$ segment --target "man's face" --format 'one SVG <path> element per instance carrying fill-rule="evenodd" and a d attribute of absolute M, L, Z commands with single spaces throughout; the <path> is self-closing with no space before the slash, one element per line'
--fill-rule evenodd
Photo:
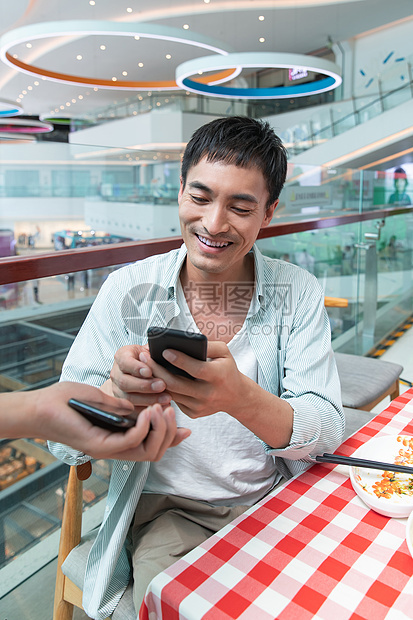
<path fill-rule="evenodd" d="M 221 162 L 208 162 L 205 158 L 188 170 L 185 188 L 181 185 L 178 200 L 182 235 L 188 250 L 187 268 L 190 279 L 213 279 L 221 281 L 242 279 L 246 273 L 246 263 L 245 258 L 257 237 L 259 230 L 269 224 L 278 201 L 266 209 L 269 194 L 264 176 L 258 168 L 241 168 Z"/>

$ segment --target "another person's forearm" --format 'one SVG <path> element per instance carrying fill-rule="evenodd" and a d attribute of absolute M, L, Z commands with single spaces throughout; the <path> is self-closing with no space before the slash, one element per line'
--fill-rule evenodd
<path fill-rule="evenodd" d="M 35 437 L 46 439 L 48 437 L 40 435 L 41 424 L 36 406 L 36 400 L 32 392 L 14 392 L 0 394 L 0 436 L 4 438 L 8 438 L 12 439 L 24 437 L 34 438 Z"/>

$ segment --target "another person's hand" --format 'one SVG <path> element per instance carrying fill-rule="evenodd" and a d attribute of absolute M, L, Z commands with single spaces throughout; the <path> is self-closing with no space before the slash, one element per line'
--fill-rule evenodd
<path fill-rule="evenodd" d="M 110 375 L 110 381 L 105 383 L 102 388 L 105 392 L 110 386 L 110 392 L 119 398 L 124 398 L 129 400 L 135 407 L 137 411 L 141 410 L 145 407 L 158 403 L 164 406 L 168 405 L 171 400 L 170 395 L 165 391 L 166 385 L 164 381 L 153 376 L 151 368 L 146 364 L 141 362 L 139 358 L 140 353 L 145 353 L 149 356 L 148 346 L 132 345 L 128 345 L 119 349 L 114 356 L 114 363 Z"/>
<path fill-rule="evenodd" d="M 94 458 L 106 458 L 137 461 L 158 461 L 168 448 L 177 445 L 191 434 L 189 430 L 182 428 L 177 429 L 173 408 L 169 407 L 164 410 L 159 404 L 150 407 L 138 414 L 135 426 L 127 431 L 114 433 L 94 425 L 67 404 L 70 397 L 85 401 L 99 408 L 112 411 L 120 415 L 135 414 L 133 405 L 126 400 L 106 395 L 99 388 L 77 383 L 63 382 L 40 390 L 1 395 L 0 436 L 11 438 L 22 437 L 37 437 L 63 443 L 75 448 Z"/>

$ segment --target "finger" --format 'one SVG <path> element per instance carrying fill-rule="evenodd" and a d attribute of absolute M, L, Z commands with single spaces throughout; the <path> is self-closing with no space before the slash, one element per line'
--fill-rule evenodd
<path fill-rule="evenodd" d="M 172 407 L 169 407 L 161 411 L 166 425 L 166 430 L 163 441 L 159 449 L 158 448 L 157 460 L 160 460 L 166 451 L 172 444 L 175 438 L 177 431 L 176 421 L 175 417 L 175 413 Z"/>
<path fill-rule="evenodd" d="M 89 425 L 93 428 L 88 429 L 88 436 L 91 446 L 87 453 L 94 458 L 120 458 L 128 460 L 145 460 L 144 456 L 143 447 L 144 441 L 150 430 L 150 410 L 146 409 L 139 415 L 135 426 L 124 433 L 112 433 L 95 426 Z"/>
<path fill-rule="evenodd" d="M 177 430 L 175 437 L 170 445 L 170 447 L 174 447 L 178 445 L 183 441 L 189 437 L 191 433 L 191 430 L 183 427 L 178 427 Z"/>
<path fill-rule="evenodd" d="M 223 342 L 219 341 L 208 341 L 207 350 L 207 357 L 211 359 L 222 357 L 226 357 L 228 355 L 229 351 L 227 344 Z"/>
<path fill-rule="evenodd" d="M 196 379 L 201 379 L 206 371 L 206 366 L 207 362 L 198 360 L 181 352 L 171 349 L 165 349 L 162 354 L 166 361 L 183 370 Z M 166 382 L 169 390 L 171 388 L 171 382 Z"/>
<path fill-rule="evenodd" d="M 159 393 L 165 390 L 166 384 L 160 379 L 152 377 L 147 379 L 143 378 L 138 378 L 128 374 L 122 374 L 116 377 L 115 373 L 111 373 L 111 379 L 118 389 L 122 394 L 139 393 Z"/>
<path fill-rule="evenodd" d="M 149 409 L 150 413 L 151 429 L 146 440 L 145 439 L 144 446 L 145 452 L 148 460 L 154 461 L 159 460 L 159 454 L 160 450 L 163 445 L 167 431 L 167 420 L 163 414 L 162 406 L 156 404 Z"/>
<path fill-rule="evenodd" d="M 152 406 L 156 404 L 160 404 L 162 406 L 166 406 L 170 404 L 171 400 L 171 395 L 167 392 L 161 392 L 163 393 L 150 395 L 151 394 L 139 394 L 135 393 L 127 395 L 128 400 L 133 404 L 135 408 Z"/>
<path fill-rule="evenodd" d="M 120 348 L 115 354 L 114 359 L 113 372 L 116 377 L 122 374 L 127 374 L 138 377 L 142 376 L 142 377 L 147 378 L 151 376 L 149 368 L 139 360 L 139 353 L 147 350 L 147 346 L 133 345 L 128 345 Z"/>

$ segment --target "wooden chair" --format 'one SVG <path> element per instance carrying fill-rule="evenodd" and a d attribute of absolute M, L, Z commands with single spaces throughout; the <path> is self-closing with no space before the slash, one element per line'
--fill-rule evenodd
<path fill-rule="evenodd" d="M 72 620 L 74 607 L 75 606 L 83 610 L 82 603 L 82 591 L 63 573 L 61 568 L 64 561 L 72 549 L 79 544 L 81 537 L 81 532 L 83 501 L 83 481 L 90 477 L 92 469 L 91 462 L 86 463 L 78 466 L 72 466 L 70 469 L 63 514 L 61 534 L 59 547 L 55 593 L 53 616 L 53 620 Z"/>

